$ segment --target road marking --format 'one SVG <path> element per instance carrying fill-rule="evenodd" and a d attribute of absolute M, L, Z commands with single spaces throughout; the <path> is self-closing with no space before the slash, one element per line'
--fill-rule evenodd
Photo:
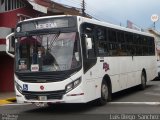
<path fill-rule="evenodd" d="M 140 105 L 160 105 L 160 102 L 110 102 L 107 104 L 124 104 L 122 105 L 126 104 L 127 106 L 127 104 Z"/>
<path fill-rule="evenodd" d="M 147 92 L 145 93 L 144 94 L 156 96 L 160 96 L 160 93 Z"/>
<path fill-rule="evenodd" d="M 14 103 L 12 104 L 4 104 L 0 105 L 1 106 L 18 106 L 25 105 L 29 105 L 33 103 Z"/>
<path fill-rule="evenodd" d="M 160 105 L 160 102 L 108 102 L 108 104 L 115 105 L 113 104 L 118 105 L 130 105 L 128 104 L 133 105 Z M 21 106 L 26 105 L 30 105 L 33 103 L 17 103 L 13 104 L 4 104 L 0 105 L 1 106 Z"/>
<path fill-rule="evenodd" d="M 160 91 L 160 88 L 156 88 L 153 90 L 157 91 Z"/>

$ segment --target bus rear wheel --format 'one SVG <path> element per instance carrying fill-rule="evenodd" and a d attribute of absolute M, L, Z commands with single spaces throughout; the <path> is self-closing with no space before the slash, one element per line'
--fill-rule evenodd
<path fill-rule="evenodd" d="M 144 71 L 142 71 L 141 78 L 141 82 L 140 89 L 143 90 L 146 88 L 146 83 L 147 79 L 146 81 L 146 75 Z"/>
<path fill-rule="evenodd" d="M 106 104 L 109 99 L 110 92 L 108 91 L 110 91 L 107 83 L 105 80 L 103 80 L 101 86 L 101 96 L 98 100 L 97 98 L 96 104 L 97 102 L 97 105 L 101 106 Z"/>

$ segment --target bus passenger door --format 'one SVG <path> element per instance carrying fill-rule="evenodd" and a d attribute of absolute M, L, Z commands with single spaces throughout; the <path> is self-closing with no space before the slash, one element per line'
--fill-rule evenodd
<path fill-rule="evenodd" d="M 83 33 L 81 37 L 82 37 L 82 45 L 83 57 L 83 61 L 84 77 L 86 85 L 85 88 L 87 88 L 85 92 L 86 94 L 87 100 L 91 100 L 95 99 L 95 74 L 96 76 L 95 70 L 96 72 L 95 67 L 95 65 L 97 61 L 95 49 L 94 32 L 94 25 L 93 25 L 86 23 L 82 25 L 82 29 L 83 29 L 82 33 Z"/>

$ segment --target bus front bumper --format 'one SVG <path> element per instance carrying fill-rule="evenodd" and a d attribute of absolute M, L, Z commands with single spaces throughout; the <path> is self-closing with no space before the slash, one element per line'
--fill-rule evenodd
<path fill-rule="evenodd" d="M 44 95 L 32 94 L 32 92 L 29 93 L 31 94 L 22 95 L 16 88 L 16 95 L 17 103 L 86 103 L 87 101 L 85 99 L 85 94 L 83 92 L 79 92 L 77 91 L 81 91 L 77 89 L 79 88 L 75 89 L 69 92 L 70 93 L 63 94 L 61 98 L 59 99 L 52 99 L 52 95 L 53 95 L 52 93 Z M 57 95 L 56 97 L 58 97 Z"/>

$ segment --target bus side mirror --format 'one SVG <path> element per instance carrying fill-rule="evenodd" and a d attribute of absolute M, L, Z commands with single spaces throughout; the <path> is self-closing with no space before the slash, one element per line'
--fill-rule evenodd
<path fill-rule="evenodd" d="M 87 51 L 88 50 L 92 49 L 92 42 L 91 38 L 87 38 L 86 36 L 85 40 L 86 44 Z"/>

